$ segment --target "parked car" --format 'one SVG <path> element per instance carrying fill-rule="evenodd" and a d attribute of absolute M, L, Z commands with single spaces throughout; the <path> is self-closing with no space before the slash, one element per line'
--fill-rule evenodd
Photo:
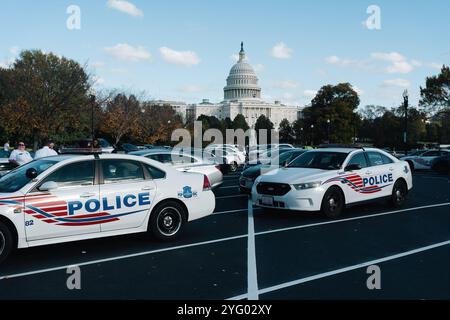
<path fill-rule="evenodd" d="M 222 165 L 226 166 L 230 172 L 236 172 L 240 166 L 244 165 L 246 161 L 246 156 L 242 153 L 230 148 L 225 147 L 223 148 L 218 148 L 210 150 L 206 149 L 205 148 L 204 155 L 206 158 L 211 159 Z"/>
<path fill-rule="evenodd" d="M 68 153 L 73 152 L 77 150 L 83 151 L 87 149 L 91 149 L 92 147 L 92 139 L 88 138 L 89 139 L 84 139 L 65 143 L 59 148 L 58 149 L 58 153 Z M 114 151 L 114 147 L 105 139 L 101 138 L 96 138 L 99 144 L 101 152 L 104 153 L 108 154 L 113 152 Z"/>
<path fill-rule="evenodd" d="M 263 154 L 271 150 L 276 149 L 293 149 L 294 147 L 290 144 L 260 144 L 262 145 L 257 145 L 249 148 L 248 156 L 248 160 L 249 162 L 253 162 L 257 160 Z"/>
<path fill-rule="evenodd" d="M 449 174 L 450 172 L 450 152 L 445 155 L 435 158 L 431 163 L 431 169 L 436 172 L 442 174 Z"/>
<path fill-rule="evenodd" d="M 158 150 L 154 149 L 152 150 L 144 150 L 130 153 L 130 155 L 142 156 L 175 168 L 179 171 L 184 172 L 194 172 L 203 174 L 207 176 L 213 189 L 219 187 L 223 182 L 223 175 L 218 164 L 213 161 L 203 158 L 201 149 L 197 154 L 194 152 L 174 152 L 167 150 L 160 149 Z"/>
<path fill-rule="evenodd" d="M 450 153 L 450 150 L 445 149 L 439 150 L 435 149 L 437 150 L 429 150 L 417 156 L 409 156 L 401 157 L 400 160 L 406 161 L 409 163 L 411 170 L 430 170 L 432 161 L 437 158 L 446 155 Z"/>
<path fill-rule="evenodd" d="M 140 150 L 136 145 L 128 143 L 124 143 L 117 146 L 116 147 L 113 152 L 114 153 L 129 154 L 127 153 L 135 152 Z"/>
<path fill-rule="evenodd" d="M 282 153 L 280 149 L 280 154 L 271 161 L 271 163 L 260 164 L 249 167 L 243 171 L 240 177 L 239 181 L 239 185 L 241 193 L 250 194 L 255 180 L 262 174 L 266 173 L 272 170 L 285 166 L 293 160 L 299 156 L 307 151 L 303 149 L 288 149 L 283 151 Z"/>

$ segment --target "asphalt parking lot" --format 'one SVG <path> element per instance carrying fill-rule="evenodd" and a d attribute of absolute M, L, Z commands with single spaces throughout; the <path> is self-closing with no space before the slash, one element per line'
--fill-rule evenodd
<path fill-rule="evenodd" d="M 49 246 L 17 251 L 0 267 L 0 299 L 176 299 L 182 300 L 211 299 L 403 299 L 450 299 L 450 177 L 424 172 L 414 173 L 414 187 L 404 208 L 395 211 L 383 202 L 349 208 L 340 220 L 330 221 L 315 214 L 273 212 L 264 214 L 250 205 L 247 197 L 239 194 L 238 175 L 227 176 L 222 187 L 216 191 L 216 211 L 214 215 L 189 224 L 182 238 L 176 243 L 165 244 L 149 241 L 140 235 L 125 236 Z M 381 271 L 381 290 L 368 290 L 367 285 L 367 266 L 378 265 Z M 66 285 L 69 266 L 79 266 L 81 271 L 81 290 L 69 290 Z"/>

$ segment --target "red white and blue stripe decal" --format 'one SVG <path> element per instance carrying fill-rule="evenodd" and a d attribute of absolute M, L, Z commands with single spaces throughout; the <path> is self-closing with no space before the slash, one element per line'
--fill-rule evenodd
<path fill-rule="evenodd" d="M 347 174 L 330 179 L 324 182 L 323 184 L 334 182 L 339 182 L 348 186 L 356 192 L 363 194 L 371 194 L 379 192 L 384 188 L 385 188 L 392 184 L 389 184 L 381 186 L 377 184 L 365 186 L 365 182 L 361 176 L 357 174 Z"/>

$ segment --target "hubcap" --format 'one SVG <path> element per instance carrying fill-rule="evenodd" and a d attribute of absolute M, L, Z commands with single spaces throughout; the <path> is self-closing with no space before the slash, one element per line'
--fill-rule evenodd
<path fill-rule="evenodd" d="M 404 195 L 403 197 L 403 193 L 400 187 L 398 188 L 397 189 L 395 193 L 397 201 L 399 202 L 403 201 Z"/>
<path fill-rule="evenodd" d="M 330 211 L 335 211 L 337 209 L 338 205 L 338 203 L 334 197 L 332 197 L 334 196 L 330 197 L 328 203 L 329 203 L 329 207 Z"/>
<path fill-rule="evenodd" d="M 158 231 L 162 234 L 166 236 L 172 236 L 176 234 L 180 230 L 182 223 L 182 215 L 177 208 L 169 207 L 162 210 L 159 214 L 157 221 L 157 225 Z"/>
<path fill-rule="evenodd" d="M 6 243 L 5 237 L 3 233 L 1 231 L 0 234 L 0 256 L 3 253 Z"/>

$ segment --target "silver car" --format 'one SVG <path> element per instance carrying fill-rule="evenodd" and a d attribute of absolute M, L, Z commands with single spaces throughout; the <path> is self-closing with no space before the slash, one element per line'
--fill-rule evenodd
<path fill-rule="evenodd" d="M 133 155 L 141 156 L 172 166 L 179 171 L 200 173 L 206 175 L 208 178 L 212 188 L 214 189 L 220 186 L 223 182 L 223 175 L 218 164 L 208 159 L 203 158 L 201 151 L 198 155 L 194 152 L 183 152 L 160 149 L 157 150 L 153 149 L 145 150 L 129 153 Z"/>

